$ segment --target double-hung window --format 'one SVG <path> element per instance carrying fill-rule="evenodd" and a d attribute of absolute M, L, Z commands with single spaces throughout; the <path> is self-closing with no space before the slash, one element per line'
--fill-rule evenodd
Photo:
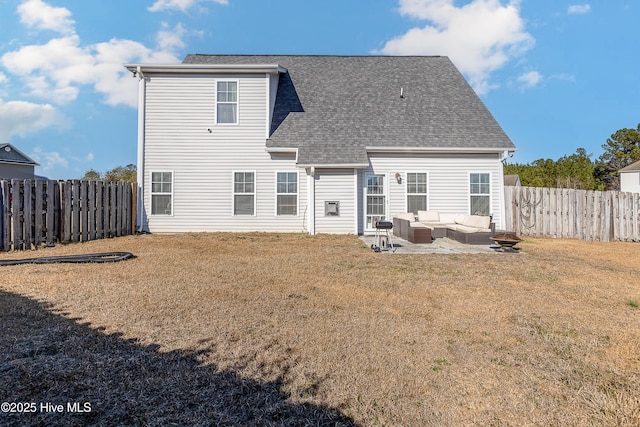
<path fill-rule="evenodd" d="M 151 215 L 172 215 L 173 182 L 172 181 L 173 176 L 172 172 L 151 172 Z"/>
<path fill-rule="evenodd" d="M 427 173 L 415 173 L 407 173 L 406 183 L 407 189 L 407 212 L 412 212 L 417 215 L 418 210 L 427 210 Z"/>
<path fill-rule="evenodd" d="M 475 215 L 490 215 L 490 173 L 470 173 L 470 214 Z"/>
<path fill-rule="evenodd" d="M 234 172 L 234 204 L 233 211 L 234 215 L 255 215 L 255 172 Z"/>
<path fill-rule="evenodd" d="M 216 122 L 219 124 L 238 124 L 238 81 L 217 81 L 216 112 Z"/>
<path fill-rule="evenodd" d="M 277 201 L 277 215 L 290 215 L 294 216 L 297 215 L 298 205 L 298 172 L 277 172 L 277 179 L 276 188 L 277 193 L 276 197 Z"/>

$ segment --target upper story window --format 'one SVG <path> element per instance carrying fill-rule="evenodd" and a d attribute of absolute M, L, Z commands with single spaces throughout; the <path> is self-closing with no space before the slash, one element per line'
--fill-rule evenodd
<path fill-rule="evenodd" d="M 217 81 L 217 87 L 216 122 L 219 124 L 238 124 L 238 81 Z"/>
<path fill-rule="evenodd" d="M 470 214 L 475 215 L 490 215 L 490 173 L 470 173 Z"/>

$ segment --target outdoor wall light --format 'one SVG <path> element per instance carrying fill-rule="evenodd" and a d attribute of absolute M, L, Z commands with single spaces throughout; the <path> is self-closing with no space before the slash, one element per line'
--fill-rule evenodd
<path fill-rule="evenodd" d="M 401 184 L 402 182 L 402 177 L 400 173 L 398 172 L 396 172 L 395 175 L 395 179 L 396 179 L 398 184 Z"/>

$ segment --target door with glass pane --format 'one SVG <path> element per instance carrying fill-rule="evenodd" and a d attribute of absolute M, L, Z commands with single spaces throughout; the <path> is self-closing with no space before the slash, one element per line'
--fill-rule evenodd
<path fill-rule="evenodd" d="M 372 174 L 365 177 L 366 182 L 365 195 L 365 231 L 374 231 L 375 229 L 376 222 L 386 220 L 386 203 L 385 180 L 385 175 L 379 174 Z"/>

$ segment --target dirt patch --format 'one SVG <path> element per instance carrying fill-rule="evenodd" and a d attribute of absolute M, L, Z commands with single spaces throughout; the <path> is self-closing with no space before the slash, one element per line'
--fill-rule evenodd
<path fill-rule="evenodd" d="M 220 233 L 134 236 L 72 245 L 31 253 L 1 254 L 0 259 L 127 250 L 137 258 L 114 264 L 19 265 L 0 269 L 0 314 L 2 322 L 0 376 L 0 401 L 90 402 L 90 414 L 0 414 L 0 421 L 23 425 L 54 424 L 62 420 L 85 424 L 165 425 L 170 423 L 240 425 L 497 425 L 640 425 L 640 324 L 639 245 L 631 243 L 593 243 L 570 240 L 526 239 L 519 254 L 431 254 L 388 256 L 373 253 L 358 237 Z"/>

